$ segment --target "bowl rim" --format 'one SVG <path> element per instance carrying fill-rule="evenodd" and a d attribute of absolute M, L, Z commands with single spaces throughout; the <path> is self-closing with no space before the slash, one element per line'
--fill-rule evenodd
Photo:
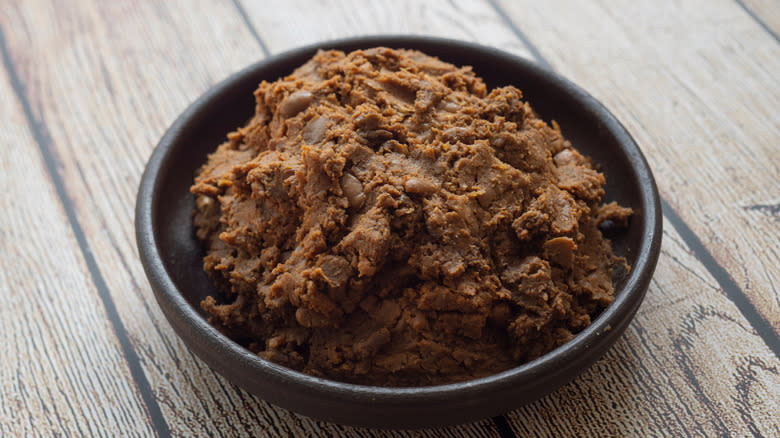
<path fill-rule="evenodd" d="M 204 341 L 204 348 L 218 348 L 225 354 L 221 359 L 254 370 L 260 375 L 335 399 L 360 399 L 392 405 L 414 400 L 429 403 L 440 402 L 456 395 L 460 397 L 489 393 L 497 389 L 543 379 L 550 369 L 565 369 L 594 346 L 607 341 L 611 330 L 623 330 L 633 317 L 644 296 L 655 268 L 660 250 L 662 227 L 660 197 L 648 163 L 638 146 L 627 130 L 606 107 L 581 88 L 562 76 L 532 61 L 496 48 L 470 42 L 429 36 L 391 34 L 344 38 L 317 42 L 269 56 L 230 75 L 201 95 L 180 114 L 163 136 L 149 159 L 141 179 L 137 196 L 135 218 L 136 238 L 142 264 L 158 301 L 167 317 L 186 322 L 196 337 Z M 420 387 L 382 387 L 349 383 L 311 376 L 263 359 L 228 338 L 207 322 L 186 300 L 167 272 L 159 252 L 153 225 L 155 189 L 158 176 L 172 146 L 188 121 L 203 107 L 216 100 L 236 82 L 250 78 L 268 67 L 316 50 L 359 45 L 364 47 L 383 46 L 400 47 L 404 44 L 422 44 L 448 45 L 502 57 L 536 74 L 545 76 L 584 107 L 594 112 L 616 139 L 620 147 L 629 158 L 640 183 L 640 203 L 644 217 L 642 235 L 636 260 L 623 287 L 616 292 L 616 299 L 585 329 L 568 342 L 536 359 L 505 371 L 484 377 L 462 382 Z"/>

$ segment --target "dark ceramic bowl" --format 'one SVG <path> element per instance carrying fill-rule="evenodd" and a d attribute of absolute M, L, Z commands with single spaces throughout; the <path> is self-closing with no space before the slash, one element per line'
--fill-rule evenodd
<path fill-rule="evenodd" d="M 662 223 L 658 192 L 648 164 L 629 133 L 605 107 L 573 83 L 526 60 L 492 48 L 462 42 L 432 38 L 392 36 L 361 38 L 326 42 L 286 52 L 253 65 L 221 82 L 192 104 L 172 125 L 151 156 L 140 184 L 136 209 L 136 234 L 142 263 L 162 310 L 179 336 L 197 356 L 238 386 L 274 404 L 311 417 L 351 425 L 392 428 L 421 428 L 465 423 L 500 414 L 540 398 L 573 379 L 603 355 L 623 333 L 644 297 L 659 255 Z M 290 73 L 321 48 L 348 51 L 376 46 L 416 49 L 458 65 L 468 65 L 492 87 L 512 84 L 518 87 L 544 120 L 555 119 L 576 148 L 593 158 L 606 176 L 606 201 L 615 200 L 636 210 L 628 229 L 612 237 L 616 254 L 625 256 L 632 267 L 630 273 L 616 280 L 616 300 L 586 329 L 569 342 L 538 359 L 499 374 L 462 383 L 425 387 L 401 388 L 362 386 L 312 377 L 259 358 L 209 325 L 198 303 L 207 296 L 219 293 L 201 267 L 202 250 L 194 235 L 191 215 L 194 201 L 189 191 L 195 171 L 230 131 L 243 124 L 254 114 L 254 91 L 261 80 L 274 80 Z"/>

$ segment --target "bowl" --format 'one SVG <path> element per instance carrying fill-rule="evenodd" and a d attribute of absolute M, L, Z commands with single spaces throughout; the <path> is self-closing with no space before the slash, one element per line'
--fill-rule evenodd
<path fill-rule="evenodd" d="M 349 425 L 403 429 L 444 426 L 470 422 L 503 413 L 540 398 L 568 382 L 599 359 L 624 332 L 646 293 L 660 250 L 662 220 L 658 192 L 648 164 L 630 134 L 604 106 L 572 82 L 528 60 L 492 48 L 464 42 L 435 38 L 403 36 L 379 36 L 330 41 L 295 49 L 258 62 L 224 80 L 195 101 L 170 127 L 152 154 L 141 181 L 136 204 L 136 234 L 141 260 L 159 305 L 173 328 L 193 353 L 234 384 L 278 406 L 314 418 Z M 611 236 L 615 253 L 626 258 L 632 268 L 629 273 L 615 280 L 616 298 L 589 326 L 568 343 L 535 360 L 494 375 L 465 382 L 435 386 L 398 388 L 356 385 L 309 376 L 263 359 L 231 340 L 209 324 L 198 303 L 207 296 L 220 294 L 202 268 L 203 251 L 193 232 L 192 215 L 194 200 L 189 191 L 195 172 L 229 132 L 244 124 L 254 113 L 255 103 L 253 93 L 261 80 L 272 81 L 290 73 L 320 49 L 352 50 L 377 46 L 416 49 L 456 65 L 471 65 L 490 87 L 516 85 L 544 120 L 556 120 L 576 148 L 591 157 L 607 178 L 605 202 L 614 200 L 636 211 L 627 230 Z"/>

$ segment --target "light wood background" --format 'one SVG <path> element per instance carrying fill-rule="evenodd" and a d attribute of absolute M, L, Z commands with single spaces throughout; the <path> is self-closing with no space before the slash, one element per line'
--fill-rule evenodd
<path fill-rule="evenodd" d="M 586 2 L 514 0 L 466 1 L 204 1 L 0 0 L 0 292 L 0 436 L 251 436 L 542 436 L 780 436 L 780 39 L 780 3 L 776 0 L 599 0 Z M 157 307 L 137 256 L 133 227 L 134 198 L 145 162 L 164 130 L 189 103 L 219 80 L 249 64 L 289 48 L 330 38 L 379 33 L 425 34 L 475 41 L 528 57 L 572 79 L 608 106 L 634 135 L 651 163 L 663 198 L 665 222 L 662 255 L 647 298 L 625 335 L 603 359 L 566 387 L 524 408 L 470 425 L 427 431 L 376 431 L 314 421 L 271 405 L 229 384 L 190 353 L 178 339 Z"/>

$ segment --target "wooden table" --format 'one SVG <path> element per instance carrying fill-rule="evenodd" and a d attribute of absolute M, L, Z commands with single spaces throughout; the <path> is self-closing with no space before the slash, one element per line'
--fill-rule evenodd
<path fill-rule="evenodd" d="M 377 437 L 382 436 L 780 436 L 780 39 L 780 4 L 775 0 L 449 1 L 351 1 L 338 2 L 272 1 L 104 1 L 2 0 L 0 10 L 0 170 L 0 297 L 0 332 L 5 340 L 0 351 L 0 436 L 77 435 L 241 436 L 252 435 Z M 186 349 L 161 314 L 139 262 L 132 225 L 135 195 L 144 164 L 167 127 L 190 102 L 222 78 L 262 58 L 296 46 L 332 38 L 373 33 L 415 33 L 475 41 L 530 58 L 570 78 L 605 103 L 632 132 L 650 162 L 662 193 L 665 223 L 662 254 L 648 296 L 626 334 L 603 359 L 570 384 L 529 406 L 472 425 L 418 432 L 382 432 L 318 422 L 272 406 L 225 381 Z"/>

